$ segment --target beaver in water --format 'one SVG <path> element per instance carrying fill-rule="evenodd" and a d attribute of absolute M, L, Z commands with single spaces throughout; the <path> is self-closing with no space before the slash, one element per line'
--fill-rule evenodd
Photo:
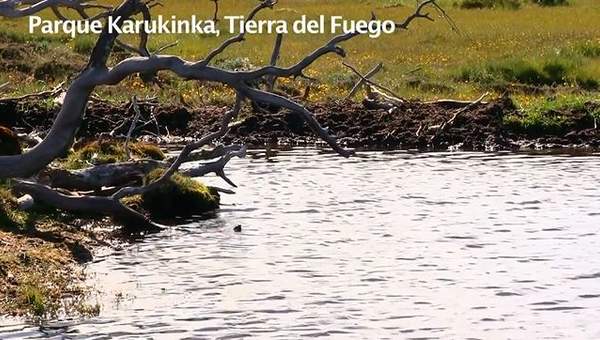
<path fill-rule="evenodd" d="M 20 146 L 17 134 L 10 129 L 0 125 L 0 155 L 17 155 L 22 153 L 21 146 Z"/>

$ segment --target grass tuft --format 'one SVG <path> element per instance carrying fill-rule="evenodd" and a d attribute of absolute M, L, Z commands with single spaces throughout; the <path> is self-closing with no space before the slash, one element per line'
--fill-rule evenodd
<path fill-rule="evenodd" d="M 584 57 L 591 58 L 600 58 L 600 44 L 591 42 L 592 41 L 589 41 L 582 44 L 577 45 L 574 47 L 574 51 L 578 54 Z"/>
<path fill-rule="evenodd" d="M 64 167 L 72 170 L 85 168 L 94 165 L 108 164 L 127 161 L 127 152 L 124 143 L 110 140 L 103 140 L 99 141 L 94 141 L 85 145 L 79 149 L 69 154 L 66 159 L 62 161 Z M 165 160 L 165 155 L 159 147 L 153 144 L 140 142 L 136 142 L 129 145 L 132 156 L 139 158 L 147 158 L 155 160 Z"/>
<path fill-rule="evenodd" d="M 10 230 L 23 228 L 25 224 L 27 219 L 27 215 L 19 210 L 17 200 L 12 193 L 9 188 L 5 185 L 0 185 L 0 229 Z"/>
<path fill-rule="evenodd" d="M 569 1 L 567 0 L 531 0 L 536 4 L 537 4 L 541 6 L 549 7 L 554 6 L 565 6 L 569 5 Z"/>
<path fill-rule="evenodd" d="M 30 310 L 33 314 L 33 315 L 37 317 L 41 317 L 45 315 L 47 311 L 47 307 L 45 301 L 44 295 L 39 288 L 32 285 L 24 285 L 22 288 L 22 294 L 26 304 L 30 306 Z"/>
<path fill-rule="evenodd" d="M 517 58 L 511 58 L 498 61 L 491 61 L 480 64 L 463 67 L 456 76 L 456 80 L 476 83 L 483 87 L 500 88 L 510 84 L 517 84 L 535 86 L 539 87 L 544 86 L 577 86 L 585 90 L 593 90 L 598 88 L 598 83 L 594 76 L 586 73 L 586 71 L 578 67 L 580 63 L 576 59 L 558 56 L 539 60 L 529 60 Z"/>
<path fill-rule="evenodd" d="M 78 36 L 73 42 L 73 50 L 77 53 L 84 55 L 89 55 L 93 49 L 98 39 L 94 36 L 88 35 L 81 35 L 83 36 Z"/>

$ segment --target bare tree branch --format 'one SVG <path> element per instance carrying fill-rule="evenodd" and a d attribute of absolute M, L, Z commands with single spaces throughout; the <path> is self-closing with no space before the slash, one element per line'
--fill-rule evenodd
<path fill-rule="evenodd" d="M 27 181 L 17 180 L 13 187 L 14 190 L 23 194 L 31 195 L 35 201 L 43 202 L 48 205 L 56 208 L 73 212 L 89 213 L 94 214 L 101 214 L 113 216 L 124 224 L 131 232 L 156 231 L 163 229 L 160 225 L 156 224 L 140 213 L 124 205 L 120 201 L 98 196 L 87 196 L 69 195 L 61 193 L 46 186 L 36 183 Z"/>
<path fill-rule="evenodd" d="M 357 75 L 361 78 L 362 81 L 372 86 L 373 87 L 380 89 L 385 92 L 393 96 L 395 100 L 402 102 L 403 101 L 400 96 L 398 96 L 395 92 L 388 88 L 378 84 L 372 81 L 365 76 L 362 75 L 356 68 L 349 64 L 344 62 L 343 65 L 345 66 L 351 70 Z"/>
<path fill-rule="evenodd" d="M 123 188 L 115 193 L 111 198 L 118 200 L 129 196 L 138 195 L 153 189 L 159 186 L 173 175 L 185 161 L 191 153 L 193 151 L 215 140 L 224 136 L 229 130 L 229 125 L 231 122 L 240 112 L 243 99 L 242 95 L 238 93 L 234 108 L 224 115 L 222 119 L 220 129 L 203 137 L 199 141 L 186 145 L 169 167 L 162 175 L 159 179 L 142 187 L 129 187 Z"/>
<path fill-rule="evenodd" d="M 52 127 L 42 142 L 22 155 L 10 156 L 0 156 L 0 178 L 25 178 L 37 174 L 69 149 L 80 126 L 91 94 L 97 86 L 117 84 L 129 76 L 137 74 L 144 80 L 152 80 L 159 71 L 169 71 L 186 80 L 211 81 L 226 85 L 236 92 L 235 106 L 222 117 L 220 128 L 185 146 L 176 158 L 167 163 L 145 162 L 141 167 L 165 167 L 166 169 L 159 179 L 145 185 L 124 186 L 131 183 L 131 178 L 114 173 L 128 166 L 140 168 L 140 164 L 122 164 L 104 168 L 89 169 L 60 174 L 80 187 L 86 185 L 90 188 L 101 189 L 107 184 L 114 185 L 117 179 L 123 181 L 117 185 L 122 186 L 109 196 L 78 195 L 61 193 L 41 184 L 20 180 L 16 180 L 16 189 L 48 204 L 67 210 L 101 213 L 124 219 L 144 227 L 155 229 L 159 227 L 140 214 L 120 203 L 123 198 L 148 192 L 164 184 L 185 162 L 194 157 L 194 151 L 215 142 L 227 134 L 233 121 L 240 114 L 244 100 L 282 107 L 300 115 L 315 133 L 341 155 L 350 156 L 351 152 L 341 147 L 327 129 L 321 126 L 312 113 L 293 100 L 271 92 L 272 87 L 262 90 L 249 85 L 261 80 L 272 80 L 282 77 L 305 77 L 304 70 L 320 58 L 332 52 L 344 58 L 347 53 L 338 45 L 360 35 L 355 32 L 338 35 L 293 65 L 284 68 L 276 65 L 281 46 L 281 36 L 277 38 L 270 65 L 249 71 L 230 71 L 210 66 L 210 62 L 232 45 L 244 40 L 246 34 L 242 33 L 227 40 L 208 54 L 203 60 L 191 62 L 176 56 L 151 54 L 147 48 L 149 35 L 142 32 L 137 49 L 118 41 L 118 31 L 109 29 L 107 24 L 101 33 L 84 70 L 73 80 L 64 97 L 61 109 L 56 118 Z M 144 21 L 150 21 L 150 8 L 159 4 L 155 1 L 126 0 L 113 11 L 106 6 L 86 3 L 76 0 L 0 0 L 0 16 L 26 16 L 46 8 L 54 9 L 57 16 L 62 14 L 57 8 L 68 8 L 76 10 L 83 18 L 90 18 L 84 10 L 94 8 L 106 10 L 96 16 L 111 16 L 120 18 L 119 25 L 141 13 Z M 236 186 L 225 174 L 224 167 L 234 157 L 242 157 L 246 150 L 242 148 L 223 148 L 218 160 L 186 170 L 192 176 L 215 173 L 231 185 Z M 111 67 L 107 64 L 115 43 L 141 56 L 128 58 Z M 422 18 L 429 19 L 428 15 L 421 12 L 428 3 L 437 6 L 434 0 L 427 0 L 418 6 L 416 12 L 400 25 L 405 29 L 413 19 Z M 262 0 L 245 19 L 251 21 L 262 9 L 274 7 L 278 0 Z M 139 117 L 139 109 L 135 114 L 133 126 Z M 128 140 L 133 132 L 129 129 Z M 108 181 L 106 176 L 114 177 Z"/>
<path fill-rule="evenodd" d="M 245 32 L 241 32 L 236 36 L 230 38 L 225 41 L 218 47 L 212 51 L 207 55 L 203 61 L 199 62 L 199 65 L 205 66 L 209 64 L 214 58 L 226 50 L 230 46 L 236 43 L 242 42 L 245 38 Z M 244 19 L 248 21 L 253 20 L 256 15 L 261 11 L 266 8 L 272 8 L 279 0 L 262 0 Z"/>
<path fill-rule="evenodd" d="M 349 93 L 346 98 L 348 99 L 353 97 L 361 87 L 365 84 L 365 80 L 363 79 L 367 79 L 369 80 L 383 69 L 383 63 L 379 63 L 374 67 L 366 74 L 363 76 L 359 74 L 360 78 L 360 79 L 353 87 Z"/>
<path fill-rule="evenodd" d="M 278 34 L 275 42 L 274 47 L 271 58 L 270 63 L 271 66 L 276 66 L 279 58 L 282 44 L 283 36 L 282 34 Z M 276 80 L 276 76 L 271 76 L 267 78 L 267 90 L 271 92 L 274 88 Z"/>
<path fill-rule="evenodd" d="M 219 20 L 218 15 L 219 17 L 219 0 L 211 0 L 214 4 L 214 9 L 213 20 L 214 22 L 218 22 Z"/>
<path fill-rule="evenodd" d="M 148 160 L 132 161 L 99 165 L 84 169 L 78 170 L 50 169 L 43 172 L 44 183 L 53 188 L 58 188 L 75 191 L 91 191 L 98 192 L 107 187 L 115 187 L 119 188 L 142 183 L 142 179 L 152 171 L 158 168 L 167 169 L 178 157 L 173 157 L 165 161 Z M 217 162 L 195 165 L 178 171 L 183 174 L 192 177 L 199 177 L 212 172 L 216 172 L 217 167 L 213 163 L 224 165 L 233 157 L 243 157 L 247 148 L 242 145 L 231 145 L 229 146 L 218 146 L 212 149 L 205 149 L 193 152 L 186 158 L 185 163 L 192 162 L 205 161 L 220 158 Z"/>
<path fill-rule="evenodd" d="M 134 117 L 132 121 L 126 137 L 125 146 L 126 151 L 128 160 L 131 160 L 131 151 L 129 147 L 130 139 L 131 141 L 131 136 L 140 118 L 141 114 L 137 101 L 137 97 L 133 95 L 131 107 L 135 113 Z"/>
<path fill-rule="evenodd" d="M 52 88 L 54 89 L 33 93 L 27 94 L 22 96 L 12 97 L 0 98 L 0 102 L 4 102 L 9 101 L 17 102 L 27 100 L 33 98 L 51 98 L 56 96 L 63 92 L 63 88 L 64 82 Z M 9 85 L 7 83 L 3 85 Z"/>
<path fill-rule="evenodd" d="M 244 95 L 245 95 L 250 99 L 257 102 L 265 104 L 269 104 L 285 108 L 299 114 L 308 124 L 315 134 L 326 142 L 339 154 L 345 157 L 351 156 L 352 152 L 341 147 L 337 142 L 336 137 L 330 134 L 327 128 L 323 128 L 314 117 L 313 114 L 301 105 L 289 99 L 279 95 L 247 87 L 242 90 Z"/>

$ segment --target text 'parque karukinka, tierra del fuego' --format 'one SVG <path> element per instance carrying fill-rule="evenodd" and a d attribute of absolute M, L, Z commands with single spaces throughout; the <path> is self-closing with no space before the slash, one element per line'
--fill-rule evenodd
<path fill-rule="evenodd" d="M 159 15 L 150 20 L 123 20 L 119 17 L 107 17 L 106 23 L 101 20 L 45 20 L 38 16 L 29 16 L 29 32 L 47 34 L 65 34 L 72 37 L 85 34 L 100 34 L 105 26 L 112 32 L 120 34 L 137 34 L 144 32 L 151 34 L 191 34 L 220 36 L 222 28 L 231 34 L 243 33 L 248 34 L 336 34 L 355 33 L 365 34 L 372 38 L 377 38 L 384 34 L 391 34 L 395 32 L 396 26 L 392 20 L 348 20 L 340 16 L 329 16 L 321 15 L 316 18 L 310 18 L 304 15 L 295 20 L 246 20 L 244 16 L 224 16 L 222 25 L 212 20 L 202 20 L 194 15 L 187 18 L 179 18 L 175 16 L 166 17 Z"/>

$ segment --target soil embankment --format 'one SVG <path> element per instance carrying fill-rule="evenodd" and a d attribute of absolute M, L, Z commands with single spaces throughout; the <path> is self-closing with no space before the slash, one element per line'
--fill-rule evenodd
<path fill-rule="evenodd" d="M 579 148 L 600 146 L 600 130 L 596 129 L 593 117 L 585 110 L 569 110 L 553 113 L 561 116 L 562 125 L 550 131 L 506 123 L 506 116 L 518 117 L 520 113 L 509 99 L 501 98 L 485 103 L 470 105 L 450 102 L 426 103 L 415 101 L 405 102 L 391 109 L 380 108 L 369 103 L 339 102 L 309 105 L 319 122 L 338 136 L 340 142 L 348 147 L 370 149 L 396 149 L 485 151 L 570 147 Z M 314 135 L 300 116 L 290 112 L 272 110 L 258 113 L 245 111 L 240 125 L 234 128 L 226 138 L 226 142 L 243 142 L 256 147 L 281 144 L 288 145 L 309 145 L 315 143 Z M 136 130 L 136 135 L 155 134 L 196 138 L 218 128 L 220 118 L 227 109 L 223 107 L 209 106 L 198 108 L 167 106 L 144 102 L 140 107 L 142 114 L 141 122 Z M 116 134 L 125 134 L 129 128 L 129 121 L 133 115 L 128 104 L 114 105 L 103 103 L 92 103 L 88 109 L 77 137 L 86 139 L 95 138 L 114 130 Z M 35 104 L 1 102 L 0 107 L 0 124 L 26 133 L 34 131 L 43 132 L 48 130 L 58 110 Z M 151 117 L 152 110 L 158 125 Z"/>

